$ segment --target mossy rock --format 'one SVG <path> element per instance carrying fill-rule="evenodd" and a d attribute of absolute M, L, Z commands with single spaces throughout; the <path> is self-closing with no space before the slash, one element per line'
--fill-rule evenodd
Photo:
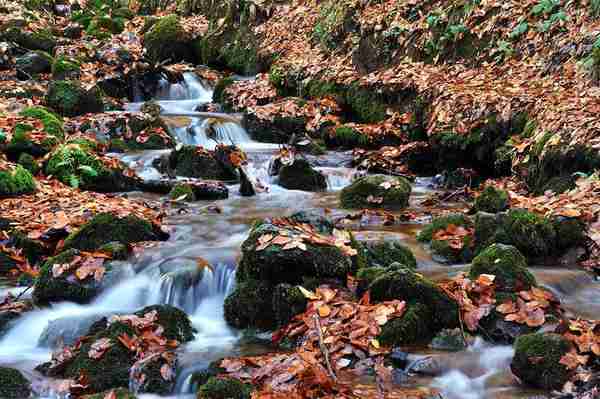
<path fill-rule="evenodd" d="M 98 249 L 104 245 L 115 241 L 124 244 L 128 244 L 145 241 L 154 241 L 164 239 L 164 233 L 159 232 L 151 223 L 136 216 L 132 215 L 120 218 L 110 213 L 99 213 L 78 230 L 70 234 L 65 241 L 64 246 L 65 249 L 73 248 L 85 251 L 93 251 Z"/>
<path fill-rule="evenodd" d="M 29 397 L 31 393 L 31 384 L 23 375 L 19 370 L 6 367 L 0 367 L 0 397 L 4 399 L 21 399 Z"/>
<path fill-rule="evenodd" d="M 193 52 L 187 38 L 184 30 L 180 23 L 179 18 L 175 15 L 170 15 L 161 18 L 156 22 L 148 32 L 144 34 L 143 40 L 144 46 L 150 58 L 156 61 L 163 61 L 168 59 L 172 62 L 177 62 L 185 60 L 189 61 L 193 61 Z"/>
<path fill-rule="evenodd" d="M 341 191 L 340 195 L 341 205 L 346 208 L 371 208 L 375 207 L 398 208 L 403 208 L 408 206 L 409 197 L 412 189 L 409 181 L 402 177 L 396 177 L 380 175 L 372 175 L 359 178 Z M 389 188 L 384 188 L 389 185 Z"/>
<path fill-rule="evenodd" d="M 242 255 L 237 273 L 238 281 L 243 281 L 247 279 L 255 279 L 275 283 L 273 284 L 284 283 L 297 284 L 301 282 L 303 277 L 332 278 L 345 279 L 347 274 L 353 271 L 353 263 L 351 258 L 343 254 L 341 250 L 335 246 L 317 245 L 305 241 L 306 250 L 299 248 L 284 250 L 282 246 L 274 244 L 268 246 L 262 250 L 256 250 L 260 236 L 269 234 L 275 237 L 283 234 L 298 235 L 283 227 L 275 226 L 267 220 L 258 223 L 253 227 L 248 238 L 241 245 Z"/>
<path fill-rule="evenodd" d="M 527 270 L 527 260 L 516 247 L 503 244 L 492 244 L 475 257 L 473 260 L 469 275 L 470 279 L 475 279 L 482 274 L 489 274 L 497 276 L 494 281 L 496 285 L 497 290 L 512 292 L 525 291 L 536 285 L 535 277 Z"/>
<path fill-rule="evenodd" d="M 401 317 L 392 319 L 382 326 L 382 330 L 378 338 L 381 344 L 390 346 L 409 345 L 420 343 L 426 343 L 430 341 L 435 332 L 434 322 L 432 316 L 431 309 L 427 306 L 417 302 L 413 304 L 409 304 L 405 312 Z"/>
<path fill-rule="evenodd" d="M 320 172 L 312 168 L 308 161 L 301 159 L 297 159 L 290 165 L 286 165 L 282 167 L 279 173 L 279 184 L 283 187 L 292 190 L 315 191 L 324 191 L 327 187 L 326 177 Z"/>
<path fill-rule="evenodd" d="M 93 36 L 95 38 L 101 40 L 105 40 L 109 39 L 114 34 L 118 34 L 122 32 L 124 28 L 125 22 L 125 18 L 121 17 L 115 17 L 114 15 L 111 17 L 104 15 L 97 15 L 92 18 L 89 22 L 85 31 L 87 35 Z"/>
<path fill-rule="evenodd" d="M 50 84 L 46 98 L 46 102 L 48 106 L 56 111 L 61 115 L 70 117 L 82 115 L 89 113 L 98 113 L 104 111 L 104 105 L 101 91 L 96 86 L 86 91 L 78 82 L 65 80 L 63 81 L 55 81 Z"/>
<path fill-rule="evenodd" d="M 187 201 L 195 201 L 196 199 L 194 192 L 190 184 L 183 183 L 179 183 L 173 187 L 169 194 L 169 198 L 172 200 Z"/>
<path fill-rule="evenodd" d="M 219 80 L 215 86 L 213 92 L 213 102 L 220 103 L 222 104 L 224 101 L 225 90 L 230 86 L 236 82 L 232 77 L 226 77 Z"/>
<path fill-rule="evenodd" d="M 159 169 L 166 171 L 172 171 L 178 176 L 197 178 L 212 180 L 237 181 L 238 177 L 234 172 L 220 163 L 211 152 L 209 153 L 198 147 L 186 145 L 178 149 L 172 150 L 165 165 L 159 165 Z"/>
<path fill-rule="evenodd" d="M 497 344 L 511 345 L 519 336 L 533 333 L 539 330 L 539 327 L 530 327 L 526 324 L 519 323 L 505 320 L 506 315 L 501 313 L 494 309 L 486 316 L 480 320 L 478 324 L 479 330 L 483 333 L 482 336 L 487 340 Z M 506 292 L 496 292 L 496 305 L 501 304 L 508 300 L 516 302 L 518 294 Z"/>
<path fill-rule="evenodd" d="M 482 212 L 495 213 L 501 212 L 506 210 L 510 207 L 508 193 L 504 190 L 499 189 L 489 186 L 484 189 L 482 193 L 477 197 L 473 206 L 473 211 L 477 212 L 482 211 Z"/>
<path fill-rule="evenodd" d="M 564 251 L 570 248 L 583 245 L 586 238 L 586 224 L 578 218 L 567 217 L 563 216 L 555 216 L 550 219 L 556 233 L 556 240 L 557 250 Z"/>
<path fill-rule="evenodd" d="M 369 242 L 364 244 L 367 251 L 367 260 L 369 265 L 387 267 L 396 262 L 401 264 L 410 269 L 416 269 L 417 263 L 415 256 L 409 248 L 396 241 L 382 241 L 380 242 Z"/>
<path fill-rule="evenodd" d="M 46 135 L 46 137 L 40 141 L 32 139 L 31 133 L 34 129 L 32 125 L 25 123 L 17 123 L 13 130 L 13 136 L 4 149 L 5 154 L 10 161 L 17 161 L 22 153 L 27 153 L 37 158 L 45 155 L 55 147 L 58 143 L 59 139 L 52 135 Z"/>
<path fill-rule="evenodd" d="M 474 225 L 467 215 L 459 214 L 449 214 L 439 217 L 433 218 L 432 222 L 423 228 L 423 229 L 417 236 L 418 241 L 431 244 L 431 249 L 433 253 L 439 256 L 448 263 L 469 262 L 473 256 L 473 238 L 468 235 L 462 237 L 462 245 L 458 247 L 451 245 L 448 240 L 443 240 L 435 239 L 436 233 L 440 231 L 446 230 L 449 226 L 453 225 L 457 227 L 470 228 Z"/>
<path fill-rule="evenodd" d="M 285 325 L 293 319 L 293 317 L 305 311 L 308 301 L 306 297 L 302 293 L 298 287 L 287 284 L 278 284 L 273 291 L 273 308 L 277 325 L 280 327 Z"/>
<path fill-rule="evenodd" d="M 200 386 L 197 397 L 199 399 L 250 399 L 253 388 L 252 384 L 245 384 L 236 379 L 228 378 L 211 377 L 206 383 Z"/>
<path fill-rule="evenodd" d="M 66 272 L 57 277 L 53 277 L 53 266 L 57 264 L 69 264 L 77 256 L 79 256 L 79 251 L 71 249 L 49 259 L 44 263 L 40 269 L 40 274 L 36 280 L 32 296 L 36 304 L 43 306 L 58 302 L 66 301 L 84 304 L 89 302 L 96 296 L 99 291 L 100 285 L 93 277 L 88 278 L 87 281 L 81 281 L 71 274 Z"/>
<path fill-rule="evenodd" d="M 420 303 L 427 306 L 432 316 L 432 329 L 452 328 L 457 326 L 458 320 L 458 305 L 451 299 L 433 282 L 409 269 L 404 268 L 389 271 L 375 279 L 369 287 L 372 301 L 401 300 L 405 300 L 410 303 Z"/>
<path fill-rule="evenodd" d="M 557 176 L 553 177 L 546 182 L 539 191 L 544 194 L 547 191 L 551 191 L 558 195 L 576 188 L 575 178 L 571 175 L 564 175 L 562 176 Z"/>
<path fill-rule="evenodd" d="M 62 118 L 48 110 L 47 108 L 39 106 L 29 107 L 24 109 L 19 115 L 23 116 L 37 119 L 41 121 L 44 127 L 44 131 L 48 134 L 54 136 L 60 140 L 64 139 L 64 135 L 63 124 Z"/>
<path fill-rule="evenodd" d="M 64 56 L 57 56 L 52 65 L 52 75 L 53 79 L 58 80 L 73 79 L 79 76 L 81 67 L 78 61 L 68 58 Z"/>
<path fill-rule="evenodd" d="M 431 223 L 424 227 L 422 231 L 417 235 L 417 240 L 421 242 L 431 242 L 435 233 L 441 230 L 444 230 L 448 228 L 448 226 L 453 225 L 467 228 L 472 227 L 472 223 L 470 219 L 465 215 L 456 213 L 433 218 Z"/>
<path fill-rule="evenodd" d="M 566 366 L 560 363 L 560 359 L 571 350 L 572 346 L 568 340 L 561 335 L 549 333 L 537 333 L 520 336 L 515 343 L 515 354 L 511 364 L 511 370 L 521 381 L 528 385 L 547 390 L 560 390 L 564 384 L 569 380 L 570 373 Z"/>
<path fill-rule="evenodd" d="M 4 276 L 8 276 L 11 270 L 16 269 L 17 267 L 17 261 L 12 258 L 10 253 L 5 252 L 4 250 L 0 248 L 0 275 Z"/>
<path fill-rule="evenodd" d="M 126 348 L 117 338 L 124 333 L 131 337 L 136 333 L 132 327 L 119 321 L 108 325 L 105 318 L 94 323 L 86 335 L 91 337 L 85 341 L 80 350 L 64 370 L 54 370 L 50 373 L 50 377 L 77 378 L 82 372 L 89 376 L 89 390 L 93 392 L 102 392 L 114 388 L 127 388 L 129 384 L 130 369 L 134 363 L 134 357 L 135 353 Z M 157 311 L 157 323 L 164 328 L 163 336 L 168 339 L 176 340 L 182 344 L 192 339 L 193 333 L 189 319 L 183 312 L 169 305 L 157 305 L 147 307 L 135 313 L 140 317 L 153 310 Z M 112 345 L 99 359 L 90 358 L 88 354 L 92 344 L 102 338 L 110 338 Z M 160 386 L 157 393 L 165 394 L 164 390 Z"/>
<path fill-rule="evenodd" d="M 271 119 L 261 119 L 253 113 L 245 112 L 243 117 L 242 124 L 252 138 L 256 141 L 270 143 L 288 143 L 294 135 L 301 137 L 307 135 L 306 126 L 307 120 L 303 117 L 296 117 L 284 116 L 277 114 Z M 223 104 L 227 107 L 227 101 Z"/>
<path fill-rule="evenodd" d="M 31 76 L 35 76 L 36 74 L 45 73 L 50 71 L 53 60 L 51 56 L 47 53 L 43 51 L 33 51 L 19 57 L 15 60 L 15 66 L 18 70 L 23 72 Z"/>
<path fill-rule="evenodd" d="M 129 257 L 130 251 L 129 246 L 120 242 L 113 241 L 103 245 L 97 251 L 110 255 L 112 259 L 117 260 L 125 260 Z"/>
<path fill-rule="evenodd" d="M 49 255 L 49 249 L 40 242 L 29 238 L 27 235 L 17 230 L 13 230 L 9 233 L 10 237 L 7 246 L 16 248 L 21 250 L 22 255 L 28 260 L 30 264 L 35 265 L 48 255 Z"/>
<path fill-rule="evenodd" d="M 335 226 L 331 220 L 325 217 L 318 211 L 312 210 L 307 211 L 300 211 L 295 213 L 290 216 L 290 219 L 296 222 L 301 223 L 305 223 L 311 225 L 318 232 L 322 234 L 329 235 L 333 233 Z"/>
<path fill-rule="evenodd" d="M 269 330 L 276 327 L 276 322 L 273 307 L 273 288 L 271 284 L 251 279 L 245 279 L 244 281 L 238 282 L 233 292 L 225 299 L 224 305 L 224 315 L 225 319 L 229 325 L 235 328 L 242 329 L 252 327 L 264 330 Z"/>
<path fill-rule="evenodd" d="M 39 50 L 51 53 L 57 44 L 56 40 L 50 31 L 44 29 L 32 32 L 27 31 L 19 27 L 11 27 L 0 33 L 0 38 L 4 41 L 14 42 L 26 49 L 33 50 Z"/>
<path fill-rule="evenodd" d="M 429 347 L 436 350 L 452 351 L 453 352 L 461 351 L 467 349 L 469 342 L 472 342 L 473 337 L 463 331 L 459 328 L 455 328 L 453 329 L 444 329 L 438 332 L 432 340 Z"/>
<path fill-rule="evenodd" d="M 31 173 L 21 165 L 17 165 L 9 170 L 0 171 L 0 197 L 5 197 L 16 196 L 33 193 L 36 189 L 36 183 Z"/>

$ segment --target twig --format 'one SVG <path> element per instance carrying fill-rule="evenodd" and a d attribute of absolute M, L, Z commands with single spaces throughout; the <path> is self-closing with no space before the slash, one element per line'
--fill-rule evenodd
<path fill-rule="evenodd" d="M 324 343 L 320 321 L 318 314 L 314 314 L 315 323 L 318 333 L 319 341 L 319 345 L 324 357 L 328 372 L 334 381 L 337 381 L 337 378 L 331 366 L 329 357 L 329 353 Z"/>
<path fill-rule="evenodd" d="M 24 293 L 31 289 L 34 285 L 33 281 L 27 288 L 20 292 L 18 296 L 16 298 L 15 296 L 15 301 L 18 301 Z"/>
<path fill-rule="evenodd" d="M 458 313 L 462 339 L 465 346 L 466 347 L 468 346 L 465 334 L 463 322 L 462 313 L 459 308 L 459 310 Z"/>
<path fill-rule="evenodd" d="M 467 186 L 466 185 L 461 187 L 460 188 L 453 192 L 449 195 L 441 200 L 440 202 L 444 202 L 449 200 L 451 198 L 460 193 L 460 192 L 465 190 Z"/>

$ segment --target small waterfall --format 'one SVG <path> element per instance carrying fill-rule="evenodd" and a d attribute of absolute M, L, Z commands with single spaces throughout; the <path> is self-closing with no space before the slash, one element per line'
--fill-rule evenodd
<path fill-rule="evenodd" d="M 315 168 L 325 175 L 327 183 L 328 190 L 333 191 L 337 191 L 342 189 L 351 183 L 355 174 L 356 170 L 352 168 L 334 167 L 320 167 Z"/>
<path fill-rule="evenodd" d="M 216 118 L 208 118 L 203 120 L 198 118 L 191 118 L 191 125 L 187 127 L 176 127 L 172 128 L 175 135 L 178 141 L 185 144 L 198 145 L 212 150 L 218 144 L 234 144 L 244 148 L 244 144 L 249 143 L 253 143 L 246 131 L 239 124 L 232 122 L 221 121 Z"/>

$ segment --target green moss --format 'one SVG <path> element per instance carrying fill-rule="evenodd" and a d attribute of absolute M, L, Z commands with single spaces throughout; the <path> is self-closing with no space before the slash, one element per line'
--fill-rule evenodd
<path fill-rule="evenodd" d="M 109 254 L 113 259 L 118 260 L 126 260 L 129 256 L 130 251 L 128 246 L 122 243 L 118 242 L 110 242 L 103 245 L 97 251 L 102 252 Z"/>
<path fill-rule="evenodd" d="M 225 299 L 224 306 L 224 316 L 227 323 L 233 327 L 240 329 L 251 327 L 267 330 L 274 328 L 276 324 L 273 307 L 273 289 L 271 285 L 267 283 L 251 279 L 247 279 L 237 284 L 235 290 Z"/>
<path fill-rule="evenodd" d="M 562 251 L 577 246 L 581 246 L 585 242 L 586 236 L 586 223 L 577 218 L 572 218 L 559 216 L 555 216 L 550 220 L 556 233 L 556 242 L 557 250 Z"/>
<path fill-rule="evenodd" d="M 496 276 L 495 281 L 496 286 L 499 291 L 517 292 L 518 291 L 527 290 L 536 285 L 535 277 L 528 271 L 526 258 L 513 246 L 501 244 L 493 244 L 484 250 L 477 256 L 473 260 L 469 275 L 470 279 L 475 279 L 482 274 L 490 274 Z"/>
<path fill-rule="evenodd" d="M 225 168 L 211 155 L 198 150 L 198 146 L 186 145 L 178 149 L 173 150 L 169 156 L 169 164 L 174 170 L 176 175 L 178 176 L 217 180 L 233 181 L 237 180 L 237 175 Z"/>
<path fill-rule="evenodd" d="M 564 384 L 568 379 L 570 374 L 565 365 L 560 363 L 560 359 L 571 349 L 571 345 L 565 338 L 557 334 L 538 333 L 520 336 L 515 343 L 515 355 L 511 364 L 511 369 L 515 375 L 521 379 L 526 384 L 548 390 L 557 389 L 561 389 Z"/>
<path fill-rule="evenodd" d="M 279 176 L 279 184 L 283 187 L 291 190 L 322 191 L 327 188 L 327 184 L 325 176 L 320 172 L 312 168 L 308 161 L 301 159 L 297 159 L 290 165 L 285 165 L 280 169 Z"/>
<path fill-rule="evenodd" d="M 411 186 L 408 180 L 402 177 L 393 177 L 381 175 L 370 175 L 359 178 L 341 191 L 340 195 L 341 205 L 346 208 L 366 208 L 379 207 L 402 208 L 408 206 L 408 202 L 411 191 Z M 369 201 L 370 196 L 372 198 L 383 198 L 381 203 Z M 382 184 L 393 184 L 390 188 L 386 189 Z"/>
<path fill-rule="evenodd" d="M 52 74 L 54 79 L 62 80 L 71 77 L 77 76 L 80 71 L 80 64 L 76 60 L 63 56 L 57 56 L 52 65 Z"/>
<path fill-rule="evenodd" d="M 462 243 L 460 248 L 457 248 L 451 245 L 450 241 L 446 240 L 431 240 L 431 249 L 433 253 L 443 258 L 447 263 L 469 262 L 473 258 L 472 244 L 473 240 L 471 236 L 466 236 L 461 239 Z"/>
<path fill-rule="evenodd" d="M 346 126 L 341 126 L 335 129 L 335 144 L 346 147 L 354 148 L 358 146 L 365 146 L 369 144 L 369 137 L 350 127 Z"/>
<path fill-rule="evenodd" d="M 367 262 L 371 265 L 375 265 L 385 267 L 387 267 L 396 262 L 401 264 L 411 269 L 416 269 L 417 263 L 415 256 L 410 249 L 397 242 L 391 241 L 385 241 L 381 242 L 366 243 L 367 255 Z"/>
<path fill-rule="evenodd" d="M 413 303 L 420 303 L 426 306 L 432 315 L 433 322 L 431 326 L 436 329 L 456 327 L 458 322 L 458 309 L 457 304 L 438 288 L 436 284 L 422 276 L 408 269 L 399 269 L 389 271 L 375 279 L 370 286 L 371 298 L 374 301 L 381 301 L 397 299 Z"/>
<path fill-rule="evenodd" d="M 176 185 L 175 185 L 169 194 L 169 198 L 172 200 L 195 201 L 195 197 L 193 189 L 190 184 L 181 183 Z"/>
<path fill-rule="evenodd" d="M 409 304 L 404 314 L 401 317 L 390 320 L 382 326 L 382 330 L 378 338 L 381 344 L 391 346 L 408 345 L 427 342 L 432 338 L 435 331 L 432 328 L 433 321 L 431 311 L 427 306 L 420 303 Z"/>
<path fill-rule="evenodd" d="M 67 116 L 76 116 L 89 113 L 103 112 L 104 106 L 101 92 L 97 87 L 90 90 L 85 90 L 78 82 L 70 81 L 55 81 L 50 84 L 48 92 L 46 96 L 46 101 L 47 105 L 62 115 Z"/>
<path fill-rule="evenodd" d="M 23 256 L 33 265 L 37 264 L 40 260 L 48 254 L 48 249 L 41 243 L 37 241 L 31 239 L 26 235 L 19 231 L 14 230 L 10 232 L 10 239 L 8 245 L 17 248 L 21 250 Z"/>
<path fill-rule="evenodd" d="M 221 103 L 221 104 L 225 102 L 224 100 L 225 90 L 235 82 L 234 78 L 229 77 L 225 77 L 225 78 L 219 80 L 214 88 L 212 100 L 217 103 Z"/>
<path fill-rule="evenodd" d="M 159 239 L 154 231 L 152 224 L 147 221 L 131 215 L 121 218 L 109 213 L 102 213 L 97 215 L 78 230 L 70 234 L 65 241 L 64 246 L 65 249 L 72 248 L 88 251 L 92 251 L 97 249 L 110 242 L 119 242 L 127 244 L 144 241 L 151 241 Z"/>
<path fill-rule="evenodd" d="M 39 163 L 29 154 L 25 153 L 21 153 L 17 162 L 18 164 L 22 166 L 27 170 L 33 175 L 37 174 L 40 168 Z"/>
<path fill-rule="evenodd" d="M 386 115 L 388 104 L 382 101 L 379 95 L 378 95 L 372 90 L 355 86 L 346 93 L 346 101 L 360 122 L 369 123 L 375 123 L 380 122 L 386 119 L 387 115 Z"/>
<path fill-rule="evenodd" d="M 525 210 L 516 209 L 508 211 L 503 220 L 502 226 L 506 237 L 510 238 L 511 242 L 522 252 L 528 257 L 546 256 L 555 252 L 556 233 L 551 222 L 547 219 Z"/>
<path fill-rule="evenodd" d="M 352 20 L 352 8 L 345 2 L 339 2 L 329 1 L 321 6 L 318 19 L 311 36 L 326 50 L 335 50 L 342 42 L 345 36 L 345 24 L 350 24 Z"/>
<path fill-rule="evenodd" d="M 125 20 L 123 17 L 115 16 L 111 17 L 104 15 L 97 15 L 90 20 L 87 26 L 86 30 L 86 34 L 94 37 L 99 40 L 108 39 L 114 34 L 120 34 L 124 29 L 124 24 Z"/>
<path fill-rule="evenodd" d="M 56 138 L 60 140 L 64 139 L 63 121 L 59 116 L 51 112 L 47 109 L 40 106 L 34 107 L 29 107 L 23 110 L 20 114 L 22 116 L 38 119 L 38 120 L 42 121 L 44 127 L 44 131 L 48 134 L 55 136 Z"/>
<path fill-rule="evenodd" d="M 36 280 L 32 297 L 37 305 L 47 305 L 51 303 L 66 301 L 78 303 L 88 303 L 98 292 L 96 283 L 87 284 L 71 278 L 70 274 L 65 272 L 60 277 L 54 277 L 52 269 L 55 264 L 69 264 L 75 257 L 79 255 L 79 251 L 71 249 L 47 260 L 40 269 L 40 274 Z"/>
<path fill-rule="evenodd" d="M 191 49 L 186 41 L 186 35 L 177 15 L 171 15 L 160 18 L 144 36 L 144 46 L 148 53 L 150 59 L 158 61 L 169 59 L 173 62 L 177 62 L 182 60 L 191 58 L 190 53 Z"/>
<path fill-rule="evenodd" d="M 4 399 L 21 399 L 29 397 L 31 393 L 30 382 L 23 376 L 21 372 L 15 369 L 4 367 L 0 367 L 0 396 Z"/>
<path fill-rule="evenodd" d="M 33 32 L 26 31 L 20 27 L 11 27 L 0 33 L 0 38 L 6 41 L 14 42 L 27 49 L 34 50 L 40 50 L 48 52 L 52 52 L 57 43 L 51 32 L 44 29 Z"/>
<path fill-rule="evenodd" d="M 472 223 L 470 219 L 466 216 L 462 214 L 451 214 L 443 216 L 434 218 L 430 224 L 424 227 L 422 231 L 417 235 L 417 239 L 422 242 L 432 242 L 433 236 L 437 231 L 444 230 L 450 225 L 465 227 L 471 227 Z"/>
<path fill-rule="evenodd" d="M 509 208 L 509 200 L 508 193 L 504 190 L 497 189 L 491 186 L 487 186 L 483 191 L 476 199 L 474 204 L 473 209 L 476 212 L 480 211 L 492 213 L 496 213 L 504 211 Z"/>
<path fill-rule="evenodd" d="M 163 336 L 168 339 L 175 340 L 179 342 L 187 342 L 192 340 L 194 336 L 194 330 L 190 321 L 186 313 L 175 307 L 168 305 L 151 305 L 153 306 L 148 306 L 135 313 L 138 316 L 142 317 L 147 313 L 154 311 L 157 311 L 157 323 L 164 327 Z"/>
<path fill-rule="evenodd" d="M 278 284 L 275 288 L 273 294 L 273 307 L 276 323 L 277 321 L 277 326 L 282 327 L 292 320 L 295 315 L 302 313 L 306 310 L 307 298 L 302 293 L 299 288 L 288 284 Z"/>
<path fill-rule="evenodd" d="M 34 192 L 36 188 L 36 183 L 31 173 L 20 165 L 16 165 L 12 170 L 4 171 L 0 171 L 0 196 L 13 196 L 27 194 Z"/>
<path fill-rule="evenodd" d="M 200 387 L 198 394 L 198 399 L 249 399 L 253 389 L 252 385 L 243 383 L 238 380 L 230 378 L 223 378 L 211 377 L 206 383 Z"/>

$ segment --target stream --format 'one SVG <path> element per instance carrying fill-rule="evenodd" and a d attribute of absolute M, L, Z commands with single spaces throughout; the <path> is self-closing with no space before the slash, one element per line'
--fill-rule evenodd
<path fill-rule="evenodd" d="M 223 318 L 223 301 L 235 284 L 235 265 L 243 242 L 253 221 L 258 218 L 288 215 L 300 210 L 325 209 L 332 216 L 343 216 L 349 213 L 339 208 L 337 196 L 340 189 L 351 182 L 355 171 L 349 167 L 350 153 L 330 152 L 320 156 L 307 156 L 311 163 L 327 176 L 328 190 L 319 194 L 283 189 L 268 173 L 269 160 L 278 149 L 277 145 L 254 142 L 240 125 L 226 118 L 220 122 L 217 115 L 213 118 L 178 117 L 166 118 L 174 136 L 179 143 L 199 145 L 212 149 L 219 142 L 239 145 L 248 155 L 247 173 L 268 187 L 268 191 L 253 197 L 241 197 L 237 185 L 229 185 L 230 198 L 216 202 L 221 213 L 205 212 L 206 206 L 214 202 L 203 201 L 182 205 L 180 212 L 173 212 L 164 222 L 172 233 L 169 239 L 120 264 L 118 273 L 110 277 L 114 283 L 90 304 L 59 303 L 50 308 L 32 311 L 24 315 L 0 340 L 0 364 L 20 369 L 32 382 L 38 398 L 58 398 L 54 392 L 56 382 L 43 377 L 33 370 L 36 365 L 49 360 L 52 350 L 63 343 L 72 343 L 76 337 L 84 334 L 91 324 L 101 316 L 131 312 L 151 304 L 168 304 L 176 306 L 188 313 L 197 332 L 193 341 L 184 346 L 180 357 L 180 370 L 173 398 L 195 398 L 195 388 L 190 382 L 191 374 L 207 366 L 209 362 L 224 356 L 258 354 L 272 349 L 267 343 L 252 339 L 228 327 Z M 435 374 L 411 376 L 402 382 L 408 386 L 434 386 L 440 389 L 445 399 L 468 399 L 530 397 L 544 394 L 524 390 L 513 381 L 508 368 L 514 351 L 508 346 L 493 346 L 477 339 L 468 349 L 460 352 L 443 352 L 422 348 L 404 348 L 416 358 L 429 355 L 435 362 Z M 569 312 L 586 317 L 600 314 L 600 291 L 596 281 L 582 270 L 562 266 L 533 268 L 538 280 L 560 298 Z M 382 239 L 400 240 L 413 251 L 418 261 L 420 273 L 436 279 L 464 270 L 464 266 L 449 266 L 436 262 L 414 238 L 421 225 L 409 222 L 392 226 L 352 226 L 361 240 Z M 182 84 L 162 84 L 156 97 L 166 113 L 191 113 L 198 105 L 212 101 L 212 91 L 191 73 L 185 73 Z M 161 174 L 151 166 L 152 160 L 168 151 L 142 151 L 118 156 L 146 179 L 158 179 Z M 418 178 L 413 188 L 410 205 L 418 208 L 420 200 L 431 192 L 430 179 Z M 206 259 L 214 268 L 199 270 L 195 260 L 199 257 Z M 140 197 L 158 200 L 160 196 L 144 193 L 131 193 L 129 197 Z M 139 110 L 141 103 L 131 103 L 126 108 L 131 111 Z M 215 134 L 209 139 L 207 132 L 211 124 Z M 141 399 L 156 397 L 151 395 L 140 395 Z"/>

